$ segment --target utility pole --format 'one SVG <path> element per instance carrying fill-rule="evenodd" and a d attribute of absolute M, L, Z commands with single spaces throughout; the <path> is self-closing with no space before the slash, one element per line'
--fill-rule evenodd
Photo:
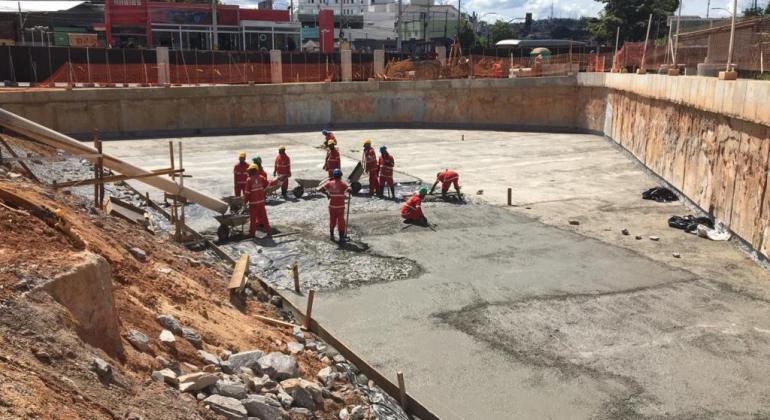
<path fill-rule="evenodd" d="M 706 19 L 709 19 L 710 17 L 710 6 L 711 0 L 707 0 L 707 8 Z"/>
<path fill-rule="evenodd" d="M 649 17 L 646 33 L 643 52 L 641 61 L 640 66 L 641 73 L 644 74 L 646 73 L 646 68 L 645 64 L 646 56 L 650 34 L 651 27 L 652 23 L 653 16 L 652 12 Z"/>
<path fill-rule="evenodd" d="M 673 54 L 673 63 L 672 63 L 675 67 L 678 65 L 677 61 L 678 49 L 678 44 L 680 31 L 681 13 L 682 15 L 683 0 L 680 0 L 679 5 L 678 16 L 677 14 L 676 31 L 675 40 Z"/>
<path fill-rule="evenodd" d="M 403 0 L 398 0 L 398 6 L 397 29 L 397 50 L 401 53 L 402 45 L 402 38 L 403 30 L 402 23 L 403 25 L 402 10 L 402 4 Z"/>
<path fill-rule="evenodd" d="M 730 72 L 732 63 L 734 50 L 735 30 L 737 10 L 738 5 L 737 0 L 733 0 L 733 9 L 731 25 L 730 40 L 727 63 L 726 68 L 726 72 Z"/>
<path fill-rule="evenodd" d="M 212 26 L 213 30 L 212 49 L 215 50 L 219 50 L 218 35 L 218 8 L 217 6 L 218 0 L 212 0 Z"/>

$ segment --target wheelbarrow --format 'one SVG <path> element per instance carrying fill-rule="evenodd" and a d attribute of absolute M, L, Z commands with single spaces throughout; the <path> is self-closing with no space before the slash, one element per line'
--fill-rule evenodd
<path fill-rule="evenodd" d="M 350 187 L 353 193 L 353 194 L 357 194 L 361 189 L 362 185 L 359 181 L 364 172 L 363 164 L 359 161 L 354 169 L 349 176 L 348 180 L 350 183 Z"/>
<path fill-rule="evenodd" d="M 298 184 L 292 191 L 293 195 L 297 198 L 301 198 L 305 193 L 311 194 L 317 192 L 320 186 L 328 180 L 328 179 L 319 180 L 315 179 L 306 179 L 294 178 L 295 182 Z"/>
<path fill-rule="evenodd" d="M 241 235 L 245 235 L 245 227 L 249 222 L 249 214 L 228 214 L 224 215 L 216 215 L 215 218 L 220 224 L 217 230 L 217 236 L 220 242 L 225 242 L 230 238 L 234 229 L 239 229 Z"/>
<path fill-rule="evenodd" d="M 226 196 L 227 197 L 222 197 L 222 201 L 226 202 L 228 204 L 229 208 L 231 214 L 238 214 L 242 212 L 245 208 L 244 203 L 244 197 Z"/>

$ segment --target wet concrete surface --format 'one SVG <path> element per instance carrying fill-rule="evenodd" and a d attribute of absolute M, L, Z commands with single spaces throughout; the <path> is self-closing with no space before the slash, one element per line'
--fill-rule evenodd
<path fill-rule="evenodd" d="M 268 209 L 272 223 L 283 232 L 300 232 L 267 241 L 247 241 L 225 245 L 231 253 L 250 252 L 254 269 L 279 286 L 290 288 L 288 265 L 298 259 L 304 288 L 318 288 L 313 314 L 335 335 L 388 376 L 404 371 L 409 392 L 445 419 L 510 418 L 767 418 L 770 383 L 767 361 L 770 333 L 768 274 L 731 243 L 715 243 L 666 228 L 668 215 L 690 213 L 681 203 L 663 204 L 642 201 L 638 195 L 656 182 L 601 137 L 580 135 L 423 130 L 339 131 L 346 172 L 353 168 L 361 140 L 371 136 L 377 145 L 385 141 L 396 157 L 400 195 L 408 195 L 443 167 L 459 169 L 470 204 L 425 203 L 426 214 L 438 226 L 433 230 L 417 227 L 402 229 L 397 202 L 354 197 L 351 212 L 352 245 L 343 248 L 329 241 L 325 198 L 273 199 Z M 281 144 L 288 144 L 296 177 L 320 177 L 323 153 L 313 147 L 321 140 L 317 133 L 284 134 L 184 139 L 190 185 L 220 195 L 230 194 L 232 162 L 240 149 L 269 155 Z M 167 140 L 108 142 L 104 150 L 148 167 L 167 167 Z M 197 228 L 211 233 L 216 227 L 205 210 L 189 207 L 187 220 Z M 513 186 L 514 207 L 501 207 L 508 186 Z M 619 233 L 624 227 L 633 233 L 628 237 Z M 304 296 L 292 296 L 303 307 Z"/>

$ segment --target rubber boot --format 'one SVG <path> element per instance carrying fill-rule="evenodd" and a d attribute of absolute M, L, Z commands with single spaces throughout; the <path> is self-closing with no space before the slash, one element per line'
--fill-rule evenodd
<path fill-rule="evenodd" d="M 287 189 L 283 188 L 281 188 L 281 194 L 284 199 L 288 198 L 287 197 Z"/>
<path fill-rule="evenodd" d="M 393 185 L 390 186 L 391 196 L 394 201 L 398 201 L 397 200 L 395 193 L 395 189 Z"/>
<path fill-rule="evenodd" d="M 333 242 L 335 242 L 334 230 L 332 228 L 330 231 L 330 240 Z"/>
<path fill-rule="evenodd" d="M 346 232 L 342 231 L 339 232 L 340 237 L 339 241 L 340 243 L 347 242 L 348 239 L 346 235 Z"/>
<path fill-rule="evenodd" d="M 443 200 L 447 200 L 448 196 L 447 198 L 447 191 L 443 190 L 442 189 L 441 195 Z"/>

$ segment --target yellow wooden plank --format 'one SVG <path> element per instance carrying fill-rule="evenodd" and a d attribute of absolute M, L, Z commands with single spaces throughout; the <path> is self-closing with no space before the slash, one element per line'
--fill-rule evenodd
<path fill-rule="evenodd" d="M 227 289 L 240 289 L 244 287 L 246 279 L 246 275 L 248 271 L 249 255 L 247 254 L 242 254 L 239 258 L 234 267 L 232 276 L 229 284 Z"/>

